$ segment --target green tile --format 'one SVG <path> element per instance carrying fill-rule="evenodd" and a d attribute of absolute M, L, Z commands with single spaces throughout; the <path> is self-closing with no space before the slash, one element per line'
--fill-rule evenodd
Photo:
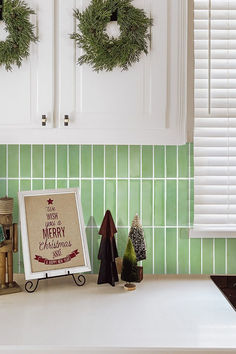
<path fill-rule="evenodd" d="M 236 274 L 236 239 L 227 239 L 227 264 L 228 274 Z"/>
<path fill-rule="evenodd" d="M 191 274 L 201 274 L 201 240 L 199 239 L 190 239 L 190 266 Z"/>
<path fill-rule="evenodd" d="M 60 178 L 66 178 L 67 176 L 67 146 L 65 145 L 57 145 L 57 177 Z"/>
<path fill-rule="evenodd" d="M 129 229 L 127 228 L 118 228 L 117 231 L 118 231 L 117 236 L 117 243 L 118 255 L 123 258 L 126 247 L 127 246 L 128 238 Z"/>
<path fill-rule="evenodd" d="M 190 225 L 193 225 L 194 219 L 194 182 L 192 179 L 190 182 Z"/>
<path fill-rule="evenodd" d="M 164 226 L 164 200 L 165 196 L 164 185 L 164 181 L 162 180 L 158 180 L 154 181 L 154 225 L 157 226 Z"/>
<path fill-rule="evenodd" d="M 0 177 L 6 177 L 6 145 L 0 145 Z"/>
<path fill-rule="evenodd" d="M 190 177 L 194 177 L 194 162 L 193 155 L 194 157 L 193 150 L 193 144 L 191 143 L 189 147 L 190 149 Z"/>
<path fill-rule="evenodd" d="M 145 228 L 144 233 L 145 241 L 147 250 L 146 255 L 147 253 L 147 259 L 142 262 L 144 274 L 153 274 L 153 237 L 153 233 L 151 228 Z"/>
<path fill-rule="evenodd" d="M 137 213 L 140 217 L 140 181 L 138 180 L 131 180 L 130 183 L 130 196 L 129 200 L 130 206 L 130 220 L 128 221 L 129 225 L 131 224 L 133 219 L 136 214 Z"/>
<path fill-rule="evenodd" d="M 128 224 L 128 181 L 124 180 L 119 180 L 118 182 L 118 186 L 117 205 L 118 211 L 117 209 L 118 220 L 117 224 L 120 226 L 127 226 Z"/>
<path fill-rule="evenodd" d="M 113 217 L 113 218 L 116 225 L 116 218 L 115 220 L 116 214 L 116 182 L 112 180 L 108 180 L 106 181 L 105 190 L 105 209 L 110 211 Z"/>
<path fill-rule="evenodd" d="M 140 146 L 130 146 L 130 177 L 135 178 L 141 177 L 140 176 Z"/>
<path fill-rule="evenodd" d="M 215 239 L 215 273 L 218 274 L 225 274 L 225 239 Z"/>
<path fill-rule="evenodd" d="M 142 177 L 145 178 L 152 178 L 153 176 L 153 150 L 152 146 L 142 146 Z"/>
<path fill-rule="evenodd" d="M 85 225 L 91 225 L 91 216 L 92 218 L 91 211 L 91 181 L 89 180 L 82 180 L 81 183 L 81 199 L 83 211 L 84 221 Z"/>
<path fill-rule="evenodd" d="M 69 188 L 80 188 L 80 181 L 76 179 L 74 180 L 69 180 Z"/>
<path fill-rule="evenodd" d="M 178 149 L 178 167 L 179 177 L 187 178 L 189 175 L 189 144 L 184 144 L 186 145 L 179 146 Z"/>
<path fill-rule="evenodd" d="M 54 178 L 55 176 L 55 150 L 56 146 L 54 145 L 46 145 L 45 148 L 45 177 L 48 178 Z"/>
<path fill-rule="evenodd" d="M 23 179 L 25 180 L 20 180 L 20 191 L 30 191 L 31 189 L 31 181 L 28 179 Z"/>
<path fill-rule="evenodd" d="M 79 177 L 80 170 L 79 161 L 79 154 L 80 146 L 78 145 L 69 145 L 69 174 L 70 178 L 74 178 Z"/>
<path fill-rule="evenodd" d="M 100 261 L 98 259 L 98 255 L 101 239 L 101 235 L 98 234 L 99 230 L 97 229 L 92 229 L 93 243 L 93 272 L 98 274 L 100 266 Z"/>
<path fill-rule="evenodd" d="M 189 222 L 189 213 L 188 209 L 189 205 L 189 184 L 188 180 L 179 180 L 178 187 L 178 221 L 179 225 L 184 226 L 188 226 Z"/>
<path fill-rule="evenodd" d="M 94 180 L 93 183 L 93 209 L 94 225 L 101 225 L 104 215 L 104 181 L 102 180 Z"/>
<path fill-rule="evenodd" d="M 88 227 L 85 228 L 85 229 L 87 241 L 88 248 L 90 260 L 92 271 L 93 269 L 93 251 L 92 244 L 93 240 L 92 229 Z"/>
<path fill-rule="evenodd" d="M 67 188 L 67 180 L 62 179 L 64 180 L 58 179 L 57 182 L 57 188 L 59 189 L 63 189 Z"/>
<path fill-rule="evenodd" d="M 109 145 L 105 147 L 105 169 L 106 177 L 115 178 L 116 176 L 116 146 Z"/>
<path fill-rule="evenodd" d="M 179 270 L 179 274 L 188 274 L 189 272 L 189 230 L 187 229 L 179 229 L 178 236 L 178 260 Z"/>
<path fill-rule="evenodd" d="M 0 180 L 0 197 L 2 197 L 6 196 L 7 192 L 6 191 L 6 180 Z"/>
<path fill-rule="evenodd" d="M 163 274 L 165 273 L 165 269 L 164 250 L 165 245 L 164 234 L 164 229 L 155 229 L 154 240 L 155 241 L 154 246 L 155 247 L 154 254 L 154 259 L 155 261 L 154 266 L 154 270 L 155 274 Z"/>
<path fill-rule="evenodd" d="M 167 226 L 175 226 L 176 224 L 176 181 L 174 180 L 167 180 L 166 183 L 166 220 Z"/>
<path fill-rule="evenodd" d="M 8 183 L 8 197 L 10 197 L 14 198 L 13 216 L 13 222 L 18 222 L 18 197 L 19 185 L 19 181 L 17 180 L 9 180 Z"/>
<path fill-rule="evenodd" d="M 128 176 L 128 146 L 125 146 L 122 145 L 118 146 L 118 177 L 121 178 L 127 178 Z"/>
<path fill-rule="evenodd" d="M 9 145 L 8 148 L 8 177 L 13 178 L 19 177 L 19 159 L 18 161 L 19 153 L 19 146 L 17 145 Z"/>
<path fill-rule="evenodd" d="M 203 251 L 202 249 L 203 259 L 203 274 L 212 274 L 213 272 L 213 240 L 211 239 L 203 239 L 202 243 Z"/>
<path fill-rule="evenodd" d="M 165 159 L 164 156 L 164 146 L 155 146 L 154 149 L 154 176 L 157 178 L 164 178 L 165 173 L 164 170 Z"/>
<path fill-rule="evenodd" d="M 176 162 L 177 154 L 177 147 L 175 146 L 167 146 L 166 149 L 166 177 L 170 177 L 175 178 L 177 175 L 177 160 Z"/>
<path fill-rule="evenodd" d="M 31 178 L 31 146 L 29 145 L 21 145 L 20 148 L 20 177 L 26 178 L 25 177 Z"/>
<path fill-rule="evenodd" d="M 166 254 L 167 270 L 167 274 L 176 274 L 176 253 L 177 255 L 176 249 L 177 245 L 176 244 L 176 229 L 166 229 Z"/>
<path fill-rule="evenodd" d="M 32 162 L 33 166 L 32 167 L 33 177 L 36 178 L 42 178 L 43 176 L 43 145 L 33 145 L 32 148 Z"/>
<path fill-rule="evenodd" d="M 93 148 L 93 176 L 98 178 L 103 177 L 104 177 L 104 146 L 98 145 L 94 145 Z"/>
<path fill-rule="evenodd" d="M 55 180 L 53 179 L 47 179 L 49 180 L 45 180 L 45 187 L 46 191 L 48 189 L 55 189 L 56 187 Z"/>
<path fill-rule="evenodd" d="M 91 146 L 87 145 L 82 145 L 81 148 L 81 176 L 86 178 L 87 177 L 91 177 Z"/>
<path fill-rule="evenodd" d="M 152 188 L 153 182 L 148 180 L 144 180 L 142 183 L 142 222 L 144 226 L 148 226 L 152 225 L 152 201 L 153 195 Z"/>
<path fill-rule="evenodd" d="M 43 180 L 33 180 L 32 183 L 32 189 L 35 190 L 42 190 L 43 188 Z"/>

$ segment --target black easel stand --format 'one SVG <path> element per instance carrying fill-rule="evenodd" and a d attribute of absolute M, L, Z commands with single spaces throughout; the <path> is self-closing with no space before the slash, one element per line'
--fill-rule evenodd
<path fill-rule="evenodd" d="M 75 276 L 68 271 L 68 274 L 64 275 L 56 276 L 52 277 L 48 277 L 48 275 L 46 272 L 46 276 L 47 277 L 43 278 L 36 279 L 36 283 L 35 286 L 31 280 L 30 280 L 25 283 L 25 289 L 28 293 L 32 293 L 35 292 L 38 286 L 40 280 L 43 280 L 57 278 L 71 275 L 72 276 L 74 281 L 77 286 L 83 286 L 86 282 L 86 280 L 84 276 L 85 275 L 79 274 L 77 280 Z"/>

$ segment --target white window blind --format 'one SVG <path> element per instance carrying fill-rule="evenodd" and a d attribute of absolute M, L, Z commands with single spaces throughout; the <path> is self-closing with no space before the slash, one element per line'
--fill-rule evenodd
<path fill-rule="evenodd" d="M 236 237 L 236 0 L 194 0 L 194 44 L 195 66 L 195 89 L 194 93 L 195 107 L 194 153 L 194 226 L 190 233 L 190 237 Z"/>

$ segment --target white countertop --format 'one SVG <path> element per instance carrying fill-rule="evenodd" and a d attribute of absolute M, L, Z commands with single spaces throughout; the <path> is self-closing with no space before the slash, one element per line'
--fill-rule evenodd
<path fill-rule="evenodd" d="M 129 353 L 172 353 L 176 351 L 186 353 L 202 351 L 202 352 L 223 353 L 230 351 L 236 353 L 236 313 L 214 284 L 209 277 L 179 276 L 146 276 L 143 282 L 137 285 L 136 291 L 130 292 L 125 291 L 121 282 L 114 288 L 109 285 L 96 285 L 97 276 L 88 275 L 86 285 L 78 288 L 70 277 L 40 281 L 37 291 L 31 295 L 25 292 L 0 297 L 0 353 L 73 353 L 80 352 L 93 353 L 97 351 L 109 353 L 120 353 L 120 348 Z M 20 285 L 24 284 L 24 279 L 21 275 L 16 279 Z"/>

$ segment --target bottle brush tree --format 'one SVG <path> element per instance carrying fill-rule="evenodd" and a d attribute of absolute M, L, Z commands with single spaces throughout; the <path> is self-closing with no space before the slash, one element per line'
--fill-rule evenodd
<path fill-rule="evenodd" d="M 137 277 L 137 262 L 136 255 L 132 242 L 130 238 L 128 238 L 128 241 L 126 249 L 124 254 L 123 261 L 121 277 L 121 279 L 129 283 L 131 282 L 135 282 L 138 280 Z"/>
<path fill-rule="evenodd" d="M 132 241 L 136 255 L 137 261 L 138 262 L 146 259 L 146 246 L 145 242 L 143 229 L 141 224 L 140 221 L 138 214 L 136 214 L 133 220 L 131 228 L 129 233 L 129 237 Z"/>

